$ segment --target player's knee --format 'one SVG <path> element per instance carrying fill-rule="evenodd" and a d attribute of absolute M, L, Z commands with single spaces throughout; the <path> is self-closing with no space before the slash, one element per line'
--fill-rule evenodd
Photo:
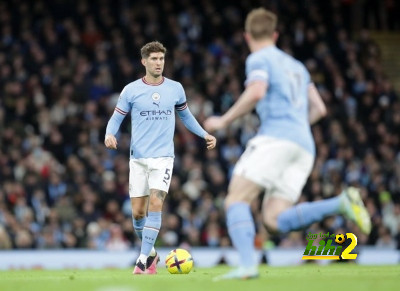
<path fill-rule="evenodd" d="M 154 197 L 149 200 L 149 211 L 161 211 L 162 209 L 163 201 L 160 199 Z"/>
<path fill-rule="evenodd" d="M 245 202 L 239 199 L 233 195 L 229 194 L 228 195 L 224 201 L 224 206 L 225 210 L 229 209 L 230 206 L 236 203 L 243 202 Z"/>
<path fill-rule="evenodd" d="M 151 190 L 149 201 L 148 211 L 157 212 L 162 211 L 162 206 L 167 194 L 167 192 L 160 190 Z"/>
<path fill-rule="evenodd" d="M 139 209 L 141 210 L 133 210 L 133 214 L 132 214 L 134 219 L 137 220 L 139 220 L 145 217 L 146 215 L 146 211 L 143 209 Z"/>
<path fill-rule="evenodd" d="M 232 203 L 226 198 L 224 201 L 224 207 L 225 211 L 230 207 Z"/>
<path fill-rule="evenodd" d="M 264 215 L 263 219 L 263 223 L 268 232 L 272 234 L 275 234 L 279 232 L 277 225 L 277 221 L 276 217 L 275 217 L 268 215 Z"/>

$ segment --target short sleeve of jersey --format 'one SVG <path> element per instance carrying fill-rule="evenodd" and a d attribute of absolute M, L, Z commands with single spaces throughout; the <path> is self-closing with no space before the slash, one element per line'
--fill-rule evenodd
<path fill-rule="evenodd" d="M 245 86 L 246 86 L 252 82 L 257 81 L 263 81 L 267 83 L 268 85 L 269 78 L 268 69 L 266 61 L 262 59 L 262 55 L 256 54 L 250 54 L 246 61 L 246 77 Z"/>
<path fill-rule="evenodd" d="M 182 85 L 179 83 L 177 87 L 177 92 L 178 100 L 175 106 L 175 108 L 177 111 L 181 111 L 187 108 L 187 102 L 185 92 Z"/>
<path fill-rule="evenodd" d="M 120 95 L 116 106 L 115 111 L 119 112 L 120 114 L 125 115 L 131 110 L 131 105 L 128 100 L 129 94 L 129 89 L 125 86 Z"/>

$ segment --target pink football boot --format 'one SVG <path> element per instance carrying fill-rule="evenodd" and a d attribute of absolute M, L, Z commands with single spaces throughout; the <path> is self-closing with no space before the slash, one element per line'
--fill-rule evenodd
<path fill-rule="evenodd" d="M 140 261 L 138 261 L 135 266 L 134 271 L 133 269 L 133 274 L 146 274 L 146 266 Z"/>
<path fill-rule="evenodd" d="M 155 256 L 149 256 L 147 259 L 146 265 L 148 266 L 150 266 L 146 269 L 145 274 L 157 274 L 157 263 L 161 260 L 156 252 Z"/>

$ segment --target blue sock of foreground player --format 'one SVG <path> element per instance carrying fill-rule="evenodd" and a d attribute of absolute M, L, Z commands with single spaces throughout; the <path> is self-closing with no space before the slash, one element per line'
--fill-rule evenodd
<path fill-rule="evenodd" d="M 148 214 L 142 233 L 142 237 L 141 254 L 139 258 L 142 262 L 141 258 L 143 254 L 146 258 L 147 258 L 151 252 L 158 235 L 161 225 L 161 216 L 162 212 L 148 212 Z"/>
<path fill-rule="evenodd" d="M 228 231 L 234 247 L 239 251 L 241 265 L 244 267 L 252 267 L 258 264 L 255 259 L 255 249 L 254 244 L 255 232 L 255 228 L 253 218 L 251 213 L 250 206 L 246 203 L 236 203 L 227 208 L 227 221 Z"/>
<path fill-rule="evenodd" d="M 302 203 L 292 207 L 281 213 L 278 217 L 278 228 L 279 232 L 284 233 L 305 228 L 315 222 L 321 221 L 325 217 L 339 213 L 340 205 L 340 197 L 331 198 L 319 201 Z"/>

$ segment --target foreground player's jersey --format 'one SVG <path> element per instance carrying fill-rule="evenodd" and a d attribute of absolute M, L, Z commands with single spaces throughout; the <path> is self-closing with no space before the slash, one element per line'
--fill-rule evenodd
<path fill-rule="evenodd" d="M 289 55 L 274 46 L 269 46 L 253 53 L 249 55 L 246 61 L 246 85 L 253 81 L 258 80 L 264 81 L 268 84 L 268 88 L 266 96 L 258 102 L 256 109 L 260 119 L 261 123 L 258 133 L 260 135 L 265 135 L 292 141 L 298 144 L 314 155 L 315 153 L 315 147 L 308 119 L 308 86 L 310 82 L 310 76 L 304 65 Z"/>
<path fill-rule="evenodd" d="M 147 83 L 144 78 L 135 81 L 127 85 L 123 90 L 120 95 L 115 111 L 125 116 L 129 111 L 131 114 L 131 158 L 140 158 L 174 157 L 174 148 L 173 139 L 175 127 L 175 109 L 181 111 L 187 108 L 185 92 L 181 84 L 177 82 L 164 77 L 162 81 L 158 84 L 154 85 Z"/>

